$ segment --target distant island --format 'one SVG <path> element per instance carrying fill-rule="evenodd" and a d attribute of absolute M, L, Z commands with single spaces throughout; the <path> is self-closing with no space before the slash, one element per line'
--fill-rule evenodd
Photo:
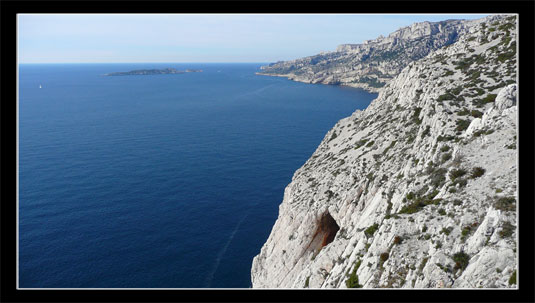
<path fill-rule="evenodd" d="M 184 71 L 178 70 L 174 68 L 167 68 L 163 69 L 152 69 L 134 70 L 126 72 L 115 72 L 107 74 L 104 75 L 107 76 L 117 76 L 138 75 L 147 75 L 168 74 L 180 74 L 194 72 L 202 72 L 202 70 L 188 69 Z"/>

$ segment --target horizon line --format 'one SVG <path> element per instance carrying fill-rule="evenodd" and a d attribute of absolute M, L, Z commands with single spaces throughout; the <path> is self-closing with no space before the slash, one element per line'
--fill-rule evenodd
<path fill-rule="evenodd" d="M 270 63 L 274 61 L 268 61 L 262 62 L 258 61 L 254 62 L 253 61 L 249 62 L 234 62 L 228 61 L 230 62 L 19 62 L 16 64 L 74 64 L 228 64 L 241 64 L 264 63 Z"/>

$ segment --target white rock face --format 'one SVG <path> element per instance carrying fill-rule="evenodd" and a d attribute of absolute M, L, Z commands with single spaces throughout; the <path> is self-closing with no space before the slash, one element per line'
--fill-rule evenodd
<path fill-rule="evenodd" d="M 496 98 L 495 102 L 495 106 L 497 110 L 502 111 L 505 109 L 509 108 L 514 105 L 516 105 L 516 85 L 511 85 L 500 91 Z"/>
<path fill-rule="evenodd" d="M 251 275 L 253 288 L 344 288 L 348 287 L 433 288 L 489 288 L 516 287 L 516 280 L 510 279 L 517 267 L 516 213 L 517 169 L 516 24 L 515 16 L 493 16 L 484 20 L 453 44 L 408 65 L 380 91 L 378 97 L 367 108 L 339 121 L 327 134 L 310 159 L 296 172 L 285 191 L 278 218 L 267 241 L 253 261 Z"/>

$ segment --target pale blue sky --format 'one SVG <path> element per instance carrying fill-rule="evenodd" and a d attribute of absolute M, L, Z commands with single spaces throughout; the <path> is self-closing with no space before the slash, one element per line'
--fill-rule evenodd
<path fill-rule="evenodd" d="M 365 40 L 374 39 L 381 34 L 385 36 L 401 27 L 423 21 L 438 21 L 450 19 L 477 19 L 486 15 L 336 15 L 256 14 L 72 14 L 19 14 L 18 19 L 18 51 L 20 63 L 112 63 L 141 62 L 271 62 L 294 59 L 316 54 L 322 51 L 333 51 L 339 44 L 350 43 L 361 43 Z"/>

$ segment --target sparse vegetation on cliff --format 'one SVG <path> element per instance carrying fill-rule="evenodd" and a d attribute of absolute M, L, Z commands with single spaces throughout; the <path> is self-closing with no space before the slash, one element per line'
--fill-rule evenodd
<path fill-rule="evenodd" d="M 491 16 L 477 22 L 475 30 L 457 37 L 449 47 L 439 49 L 409 65 L 383 87 L 379 96 L 367 109 L 341 120 L 319 146 L 311 161 L 297 171 L 286 191 L 279 218 L 265 247 L 253 263 L 262 274 L 253 274 L 253 286 L 292 286 L 297 280 L 300 287 L 310 274 L 314 272 L 314 284 L 321 288 L 356 287 L 373 288 L 377 287 L 452 288 L 492 287 L 507 288 L 516 284 L 516 238 L 516 150 L 516 56 L 502 55 L 511 53 L 511 45 L 516 43 L 514 16 Z M 317 254 L 315 262 L 301 261 L 298 253 L 320 241 L 314 238 L 318 218 L 328 211 L 343 231 Z M 333 255 L 341 257 L 327 270 L 320 264 Z M 285 236 L 291 234 L 301 235 L 299 241 L 284 242 Z M 357 261 L 367 265 L 359 270 L 355 265 Z M 282 258 L 279 254 L 283 248 L 287 252 Z M 318 59 L 318 71 L 324 66 Z M 330 141 L 332 134 L 336 134 L 336 140 Z M 290 270 L 286 264 L 295 264 Z"/>

